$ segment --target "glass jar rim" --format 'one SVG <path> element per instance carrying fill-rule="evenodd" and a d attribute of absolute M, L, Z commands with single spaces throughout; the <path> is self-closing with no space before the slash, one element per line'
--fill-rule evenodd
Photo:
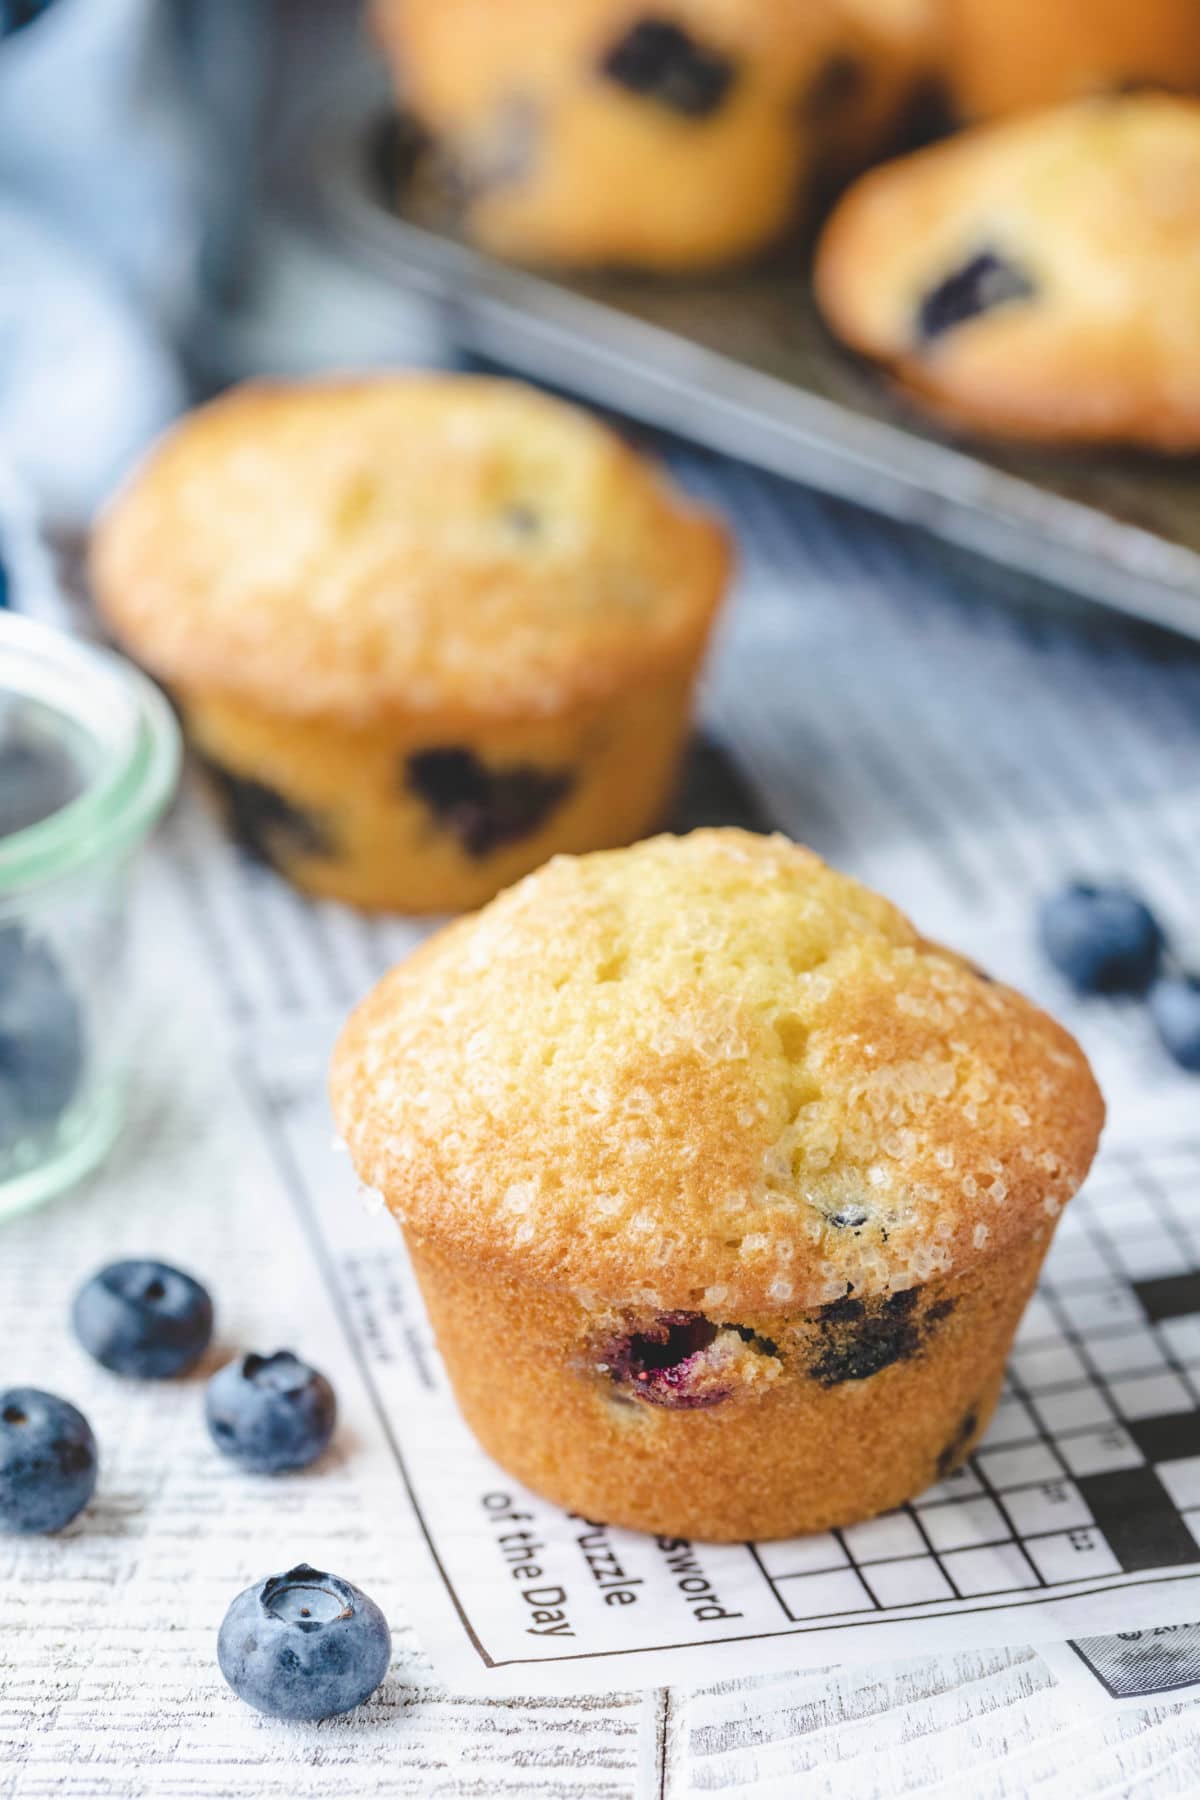
<path fill-rule="evenodd" d="M 117 853 L 146 835 L 165 809 L 176 787 L 181 755 L 179 727 L 164 695 L 148 678 L 121 657 L 29 618 L 0 612 L 0 689 L 39 701 L 86 732 L 97 754 L 97 767 L 80 793 L 47 816 L 0 839 L 0 899 L 60 879 L 101 856 Z"/>

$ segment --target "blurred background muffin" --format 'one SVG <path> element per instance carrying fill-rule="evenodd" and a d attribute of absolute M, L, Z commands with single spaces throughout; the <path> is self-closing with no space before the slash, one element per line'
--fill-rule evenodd
<path fill-rule="evenodd" d="M 1071 443 L 1120 443 L 1184 453 L 1200 449 L 1200 101 L 1146 92 L 1094 99 L 982 126 L 868 173 L 849 191 L 825 229 L 816 265 L 817 298 L 832 329 L 851 347 L 883 365 L 923 407 L 982 434 Z"/>
<path fill-rule="evenodd" d="M 692 685 L 725 584 L 729 549 L 721 526 L 683 501 L 644 459 L 595 419 L 529 388 L 488 378 L 392 376 L 306 385 L 248 386 L 193 414 L 163 443 L 104 518 L 94 539 L 91 568 L 98 600 L 121 641 L 172 690 L 235 837 L 305 889 L 365 907 L 429 913 L 474 906 L 557 851 L 625 843 L 663 821 L 687 731 Z"/>
<path fill-rule="evenodd" d="M 500 255 L 565 264 L 634 266 L 665 271 L 699 269 L 743 259 L 780 238 L 804 211 L 815 181 L 827 165 L 865 161 L 886 142 L 906 106 L 928 53 L 927 8 L 918 0 L 576 0 L 506 0 L 375 0 L 374 27 L 392 66 L 402 103 L 429 133 L 470 235 Z"/>
<path fill-rule="evenodd" d="M 983 118 L 1096 93 L 1145 86 L 1200 90 L 1200 7 L 1192 0 L 995 0 L 943 0 L 946 61 L 954 102 L 964 118 Z"/>

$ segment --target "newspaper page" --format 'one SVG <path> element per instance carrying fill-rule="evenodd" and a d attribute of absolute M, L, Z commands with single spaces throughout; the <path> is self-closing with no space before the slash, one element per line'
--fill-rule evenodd
<path fill-rule="evenodd" d="M 922 925 L 1049 1005 L 1085 1043 L 1110 1103 L 1111 1122 L 1094 1176 L 1064 1216 L 1041 1288 L 1022 1324 L 1002 1402 L 984 1441 L 962 1470 L 900 1511 L 848 1530 L 780 1543 L 703 1545 L 630 1533 L 566 1514 L 522 1489 L 480 1451 L 456 1412 L 393 1222 L 364 1201 L 334 1139 L 323 1087 L 331 1042 L 348 1007 L 428 929 L 309 903 L 231 848 L 191 791 L 149 857 L 138 918 L 153 1015 L 141 1048 L 131 1122 L 113 1159 L 83 1190 L 4 1229 L 0 1289 L 11 1378 L 62 1389 L 89 1412 L 103 1450 L 96 1506 L 61 1539 L 7 1546 L 0 1623 L 20 1630 L 21 1660 L 0 1661 L 0 1690 L 58 1692 L 68 1710 L 111 1701 L 134 1734 L 150 1683 L 162 1708 L 223 1704 L 212 1644 L 225 1605 L 249 1581 L 304 1558 L 359 1581 L 399 1623 L 398 1668 L 422 1668 L 426 1652 L 453 1691 L 494 1696 L 602 1694 L 823 1666 L 1146 1632 L 1200 1618 L 1200 1087 L 1172 1065 L 1136 1002 L 1076 999 L 1038 959 L 1031 925 L 1037 900 L 1070 875 L 1124 875 L 1144 892 L 1182 946 L 1195 925 L 1200 855 L 1199 674 L 1166 647 L 965 596 L 959 575 L 878 527 L 852 557 L 845 520 L 796 491 L 722 477 L 720 495 L 744 523 L 742 583 L 704 695 L 704 729 L 677 824 L 730 821 L 782 829 L 889 894 Z M 219 1301 L 219 1341 L 207 1369 L 239 1349 L 291 1347 L 330 1373 L 343 1404 L 337 1445 L 318 1470 L 288 1479 L 247 1478 L 221 1462 L 205 1439 L 198 1382 L 132 1390 L 87 1363 L 65 1324 L 73 1287 L 105 1259 L 137 1252 L 164 1255 L 206 1278 Z M 699 457 L 684 470 L 701 490 L 714 479 Z"/>

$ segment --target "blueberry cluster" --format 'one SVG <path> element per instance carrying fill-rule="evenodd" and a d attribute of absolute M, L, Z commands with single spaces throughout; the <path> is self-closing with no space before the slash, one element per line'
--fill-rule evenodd
<path fill-rule="evenodd" d="M 1186 969 L 1173 957 L 1163 928 L 1145 901 L 1128 887 L 1076 880 L 1049 898 L 1041 907 L 1038 921 L 1040 941 L 1048 958 L 1078 992 L 1085 994 L 1130 994 L 1147 996 L 1149 1011 L 1164 1046 L 1179 1066 L 1191 1072 L 1200 1072 L 1200 973 Z"/>
<path fill-rule="evenodd" d="M 371 1697 L 385 1675 L 392 1651 L 388 1625 L 378 1607 L 350 1582 L 303 1564 L 245 1590 L 232 1604 L 220 1629 L 217 1661 L 235 1694 L 265 1714 L 313 1721 L 347 1711 Z M 177 1268 L 144 1258 L 110 1263 L 87 1281 L 75 1296 L 71 1317 L 78 1342 L 104 1367 L 120 1376 L 152 1380 L 175 1378 L 195 1368 L 211 1344 L 215 1310 L 205 1286 Z M 268 1474 L 307 1467 L 331 1442 L 337 1415 L 336 1396 L 326 1377 L 287 1350 L 270 1355 L 245 1354 L 219 1369 L 206 1384 L 206 1420 L 215 1446 L 247 1470 Z M 98 1466 L 97 1442 L 85 1416 L 68 1401 L 37 1388 L 0 1389 L 0 1532 L 49 1533 L 62 1529 L 84 1509 L 95 1491 Z"/>

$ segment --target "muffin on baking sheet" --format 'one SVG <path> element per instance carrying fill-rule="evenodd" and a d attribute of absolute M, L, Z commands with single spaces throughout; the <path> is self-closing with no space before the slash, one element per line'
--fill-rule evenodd
<path fill-rule="evenodd" d="M 526 1484 L 585 1516 L 662 1533 L 715 1540 L 783 1536 L 844 1525 L 896 1506 L 958 1466 L 985 1428 L 1001 1385 L 1006 1355 L 1062 1208 L 1088 1172 L 1104 1105 L 1078 1045 L 1032 1004 L 920 935 L 892 905 L 784 839 L 715 829 L 550 864 L 425 944 L 372 992 L 344 1027 L 331 1071 L 334 1113 L 360 1179 L 381 1192 L 402 1225 L 459 1405 L 485 1448 Z"/>
<path fill-rule="evenodd" d="M 834 213 L 818 246 L 816 294 L 829 325 L 850 347 L 886 367 L 913 399 L 951 422 L 982 434 L 1066 443 L 1114 443 L 1182 453 L 1200 450 L 1200 100 L 1146 94 L 1093 100 L 980 128 L 874 170 L 854 185 Z"/>
<path fill-rule="evenodd" d="M 923 0 L 568 0 L 374 0 L 375 31 L 394 68 L 401 99 L 428 131 L 456 192 L 468 235 L 499 255 L 560 264 L 625 266 L 668 271 L 702 269 L 742 259 L 782 237 L 803 212 L 820 160 L 835 139 L 843 160 L 853 139 L 863 150 L 893 123 L 912 69 L 912 46 L 896 24 L 904 8 L 914 13 Z"/>
<path fill-rule="evenodd" d="M 671 797 L 688 725 L 691 691 L 726 581 L 729 555 L 724 529 L 674 491 L 647 461 L 584 412 L 517 384 L 482 378 L 401 375 L 302 385 L 250 385 L 191 415 L 162 443 L 99 524 L 90 561 L 98 600 L 119 639 L 170 688 L 236 837 L 304 888 L 367 908 L 425 912 L 473 907 L 554 852 L 623 843 L 661 823 Z"/>
<path fill-rule="evenodd" d="M 1195 0 L 941 0 L 947 74 L 956 109 L 966 118 L 985 118 L 1095 94 L 1149 86 L 1200 90 L 1200 11 Z"/>

